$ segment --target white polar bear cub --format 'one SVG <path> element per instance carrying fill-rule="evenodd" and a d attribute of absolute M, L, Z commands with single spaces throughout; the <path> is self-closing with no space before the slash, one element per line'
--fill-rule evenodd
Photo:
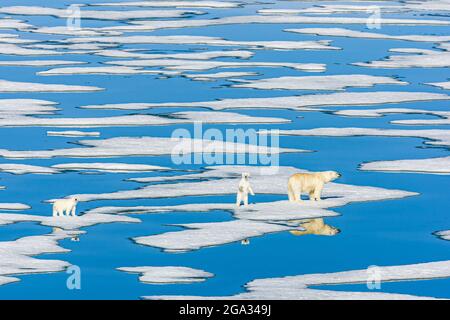
<path fill-rule="evenodd" d="M 294 174 L 289 178 L 288 183 L 288 196 L 290 202 L 301 202 L 301 193 L 304 192 L 309 194 L 310 201 L 311 200 L 317 201 L 321 200 L 321 194 L 325 183 L 327 183 L 341 177 L 341 174 L 335 171 L 325 171 L 321 172 L 301 173 Z"/>
<path fill-rule="evenodd" d="M 239 183 L 239 187 L 238 188 L 236 205 L 239 207 L 242 201 L 244 202 L 244 206 L 248 206 L 248 195 L 249 193 L 254 196 L 255 195 L 250 185 L 249 179 L 250 175 L 249 173 L 242 173 L 242 177 Z"/>
<path fill-rule="evenodd" d="M 76 206 L 78 202 L 78 198 L 71 198 L 67 199 L 59 199 L 54 201 L 53 206 L 53 216 L 55 217 L 60 216 L 64 216 L 64 212 L 68 217 L 70 215 L 75 216 L 76 214 Z"/>

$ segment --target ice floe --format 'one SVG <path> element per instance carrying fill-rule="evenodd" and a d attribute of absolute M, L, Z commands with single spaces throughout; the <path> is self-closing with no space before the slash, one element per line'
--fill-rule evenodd
<path fill-rule="evenodd" d="M 200 112 L 196 111 L 186 112 L 178 112 L 170 114 L 170 117 L 166 117 L 154 115 L 130 115 L 106 117 L 84 118 L 56 118 L 58 117 L 49 118 L 24 116 L 8 117 L 2 118 L 1 109 L 0 105 L 0 127 L 14 127 L 29 126 L 52 127 L 81 127 L 85 128 L 94 127 L 131 126 L 166 125 L 198 122 L 209 123 L 286 123 L 291 121 L 289 119 L 264 117 L 258 117 L 226 112 Z M 78 131 L 70 131 L 62 135 L 80 136 L 84 136 Z M 99 136 L 96 134 L 88 134 L 88 136 Z M 56 133 L 51 131 L 51 135 L 59 135 Z"/>
<path fill-rule="evenodd" d="M 198 51 L 182 53 L 163 54 L 151 53 L 144 53 L 121 50 L 102 50 L 93 54 L 106 57 L 121 58 L 125 58 L 148 59 L 176 59 L 199 60 L 207 60 L 224 57 L 228 57 L 246 59 L 251 57 L 255 54 L 251 51 L 243 50 L 211 51 Z"/>
<path fill-rule="evenodd" d="M 30 83 L 32 82 L 17 82 L 5 80 L 0 80 L 0 92 L 87 92 L 103 90 L 102 88 L 91 86 L 70 85 L 58 84 Z"/>
<path fill-rule="evenodd" d="M 114 2 L 94 3 L 90 6 L 115 6 L 124 7 L 128 6 L 139 7 L 166 7 L 189 8 L 236 8 L 242 4 L 238 2 L 218 1 L 176 1 L 173 0 L 169 1 L 140 1 Z"/>
<path fill-rule="evenodd" d="M 30 66 L 34 67 L 49 66 L 74 65 L 85 64 L 88 62 L 79 61 L 75 61 L 53 60 L 24 60 L 20 61 L 14 60 L 16 61 L 13 60 L 9 61 L 0 61 L 0 66 Z"/>
<path fill-rule="evenodd" d="M 246 170 L 251 174 L 252 180 L 252 184 L 259 187 L 254 189 L 256 194 L 286 194 L 287 179 L 291 174 L 299 172 L 299 168 L 287 167 L 267 168 L 276 170 L 276 174 L 271 175 L 266 172 L 263 167 L 233 166 L 219 166 L 217 167 L 206 167 L 211 170 L 201 174 L 186 175 L 169 178 L 167 181 L 175 180 L 216 178 L 217 179 L 192 182 L 181 182 L 173 184 L 160 184 L 147 186 L 134 190 L 127 190 L 101 194 L 82 194 L 76 196 L 83 201 L 111 199 L 164 198 L 169 197 L 196 196 L 234 194 L 239 179 L 238 175 Z M 415 194 L 396 190 L 390 190 L 357 186 L 359 187 L 330 183 L 325 188 L 323 193 L 325 198 L 331 198 L 320 202 L 320 207 L 316 203 L 315 208 L 323 208 L 327 206 L 333 206 L 342 205 L 349 201 L 372 201 L 384 199 L 393 199 Z M 135 178 L 130 180 L 144 183 L 152 181 L 166 181 L 162 178 L 154 178 L 157 180 L 150 180 L 143 178 Z"/>
<path fill-rule="evenodd" d="M 197 11 L 175 10 L 124 10 L 116 11 L 100 10 L 98 11 L 81 9 L 82 12 L 80 16 L 81 19 L 115 20 L 123 21 L 124 20 L 150 18 L 170 18 L 181 17 L 188 14 L 201 14 L 202 12 Z M 8 7 L 0 7 L 0 13 L 15 15 L 29 15 L 33 16 L 38 15 L 52 16 L 60 18 L 70 18 L 73 14 L 71 10 L 46 7 L 30 6 L 12 6 Z"/>
<path fill-rule="evenodd" d="M 144 20 L 138 21 L 132 21 L 127 25 L 102 28 L 105 30 L 109 30 L 129 32 L 149 31 L 162 29 L 202 27 L 223 25 L 242 24 L 355 24 L 366 25 L 368 21 L 367 17 L 332 17 L 310 16 L 282 15 L 242 15 L 240 16 L 232 16 L 213 19 L 169 20 L 148 21 Z M 385 18 L 381 17 L 379 21 L 380 25 L 449 25 L 450 22 L 445 20 L 419 19 L 407 19 Z"/>
<path fill-rule="evenodd" d="M 347 127 L 345 128 L 319 128 L 307 130 L 280 130 L 279 134 L 283 135 L 306 136 L 327 136 L 340 137 L 363 136 L 373 136 L 396 137 L 414 137 L 423 138 L 429 140 L 424 142 L 425 144 L 441 146 L 450 146 L 450 130 L 431 129 L 411 130 L 389 129 L 358 128 Z M 261 135 L 266 132 L 261 131 Z"/>
<path fill-rule="evenodd" d="M 108 64 L 132 67 L 160 67 L 169 70 L 180 70 L 184 71 L 191 70 L 201 71 L 219 68 L 235 68 L 258 67 L 282 67 L 291 68 L 297 70 L 316 72 L 320 72 L 325 71 L 327 65 L 315 63 L 301 63 L 279 62 L 251 62 L 215 61 L 193 60 L 162 59 L 153 59 L 151 60 L 127 60 L 109 61 L 104 63 Z"/>
<path fill-rule="evenodd" d="M 259 14 L 270 15 L 286 15 L 309 14 L 324 14 L 347 13 L 367 13 L 371 7 L 366 4 L 362 5 L 332 4 L 318 4 L 313 6 L 305 8 L 299 9 L 261 9 L 257 11 Z M 381 5 L 377 4 L 377 8 L 378 8 L 384 12 L 396 12 L 401 11 L 405 7 L 394 5 Z"/>
<path fill-rule="evenodd" d="M 446 81 L 448 82 L 442 82 L 426 83 L 426 84 L 439 87 L 446 90 L 450 90 L 450 81 Z"/>
<path fill-rule="evenodd" d="M 215 72 L 217 73 L 199 74 L 200 73 L 194 74 L 184 74 L 183 76 L 196 81 L 214 81 L 218 79 L 230 78 L 234 78 L 250 76 L 256 76 L 260 74 L 256 72 Z"/>
<path fill-rule="evenodd" d="M 312 34 L 322 36 L 333 36 L 342 37 L 359 38 L 378 39 L 395 40 L 399 40 L 421 42 L 443 42 L 450 41 L 450 36 L 430 35 L 392 35 L 370 32 L 358 31 L 349 29 L 341 28 L 301 28 L 297 29 L 286 29 L 283 31 L 305 34 Z"/>
<path fill-rule="evenodd" d="M 247 207 L 236 207 L 234 203 L 202 203 L 171 206 L 108 207 L 94 209 L 91 213 L 113 213 L 117 214 L 138 213 L 162 213 L 186 211 L 191 212 L 207 212 L 217 210 L 224 210 L 232 213 L 236 220 L 218 222 L 176 225 L 184 228 L 183 230 L 148 236 L 133 238 L 137 243 L 157 247 L 169 252 L 195 250 L 206 247 L 229 243 L 274 232 L 280 232 L 299 228 L 298 224 L 291 222 L 295 220 L 336 216 L 335 212 L 327 210 L 332 207 L 342 206 L 351 202 L 387 200 L 411 196 L 415 193 L 398 190 L 391 190 L 372 187 L 347 185 L 331 183 L 324 188 L 324 200 L 320 202 L 311 202 L 307 201 L 303 204 L 291 203 L 286 200 L 271 202 L 251 204 Z M 118 200 L 148 198 L 166 198 L 192 196 L 225 195 L 234 194 L 242 171 L 250 172 L 256 194 L 286 194 L 286 186 L 288 177 L 300 170 L 292 167 L 281 167 L 277 168 L 276 174 L 269 174 L 260 167 L 240 166 L 218 166 L 208 167 L 204 173 L 184 175 L 170 177 L 166 180 L 162 177 L 129 179 L 140 182 L 166 182 L 176 180 L 192 179 L 190 182 L 179 182 L 149 185 L 135 190 L 126 190 L 109 193 L 97 194 L 81 194 L 75 196 L 82 201 L 103 200 Z"/>
<path fill-rule="evenodd" d="M 92 132 L 80 131 L 47 131 L 47 135 L 50 136 L 57 136 L 76 137 L 82 137 L 87 136 L 92 137 L 96 137 L 100 136 L 100 132 L 90 131 Z"/>
<path fill-rule="evenodd" d="M 31 48 L 27 48 L 13 44 L 0 43 L 0 54 L 7 55 L 29 56 L 59 55 L 63 53 L 53 50 L 35 49 Z"/>
<path fill-rule="evenodd" d="M 440 231 L 435 233 L 435 235 L 444 240 L 450 240 L 450 230 L 446 230 L 444 231 Z"/>
<path fill-rule="evenodd" d="M 130 273 L 140 273 L 139 280 L 144 283 L 157 284 L 171 284 L 188 283 L 201 282 L 206 280 L 206 278 L 210 278 L 214 276 L 213 274 L 202 270 L 186 267 L 164 266 L 144 266 L 140 267 L 123 267 L 117 268 L 117 270 Z"/>
<path fill-rule="evenodd" d="M 26 30 L 27 31 L 33 27 L 32 25 L 28 24 L 23 21 L 9 18 L 2 17 L 1 19 L 0 17 L 0 29 L 12 29 L 22 31 L 22 30 Z"/>
<path fill-rule="evenodd" d="M 439 158 L 419 159 L 402 160 L 384 161 L 380 161 L 365 163 L 361 165 L 361 170 L 372 171 L 397 172 L 427 173 L 432 174 L 450 174 L 450 157 L 443 157 Z"/>
<path fill-rule="evenodd" d="M 161 107 L 201 107 L 215 110 L 244 108 L 242 109 L 288 109 L 301 110 L 307 108 L 315 107 L 349 105 L 355 105 L 359 106 L 420 101 L 449 100 L 450 96 L 444 94 L 440 94 L 425 92 L 407 92 L 385 91 L 378 91 L 374 92 L 342 92 L 327 94 L 315 94 L 296 96 L 288 96 L 268 98 L 246 98 L 224 99 L 213 101 L 191 102 L 146 103 L 134 103 L 95 105 L 85 106 L 81 108 L 94 109 L 112 109 L 135 110 L 140 110 Z"/>
<path fill-rule="evenodd" d="M 72 236 L 78 233 L 70 231 L 61 231 L 63 230 L 40 236 L 31 236 L 20 238 L 14 241 L 6 241 L 0 242 L 0 285 L 18 281 L 20 279 L 10 276 L 15 275 L 22 275 L 42 273 L 59 272 L 65 270 L 70 264 L 67 262 L 59 260 L 41 259 L 32 257 L 40 254 L 57 253 L 64 253 L 70 251 L 59 246 L 58 241 Z M 1 216 L 0 219 L 1 224 Z"/>
<path fill-rule="evenodd" d="M 33 99 L 0 99 L 0 118 L 5 118 L 18 116 L 35 115 L 41 115 L 52 114 L 59 109 L 54 107 L 57 103 L 52 101 Z"/>
<path fill-rule="evenodd" d="M 275 278 L 257 279 L 250 282 L 245 285 L 245 292 L 229 296 L 178 296 L 174 295 L 160 296 L 149 296 L 144 298 L 151 299 L 234 299 L 242 300 L 246 299 L 269 300 L 291 299 L 296 300 L 327 300 L 331 299 L 346 300 L 387 299 L 391 300 L 398 299 L 406 299 L 410 300 L 423 299 L 435 299 L 431 297 L 418 296 L 403 294 L 378 292 L 374 291 L 366 292 L 331 290 L 333 289 L 312 289 L 309 287 L 316 286 L 367 283 L 368 279 L 371 274 L 371 268 L 329 273 L 308 274 Z M 450 261 L 438 261 L 433 262 L 404 265 L 390 266 L 377 266 L 375 271 L 380 275 L 381 282 L 388 282 L 437 279 L 450 277 Z"/>
<path fill-rule="evenodd" d="M 25 174 L 52 174 L 59 173 L 59 171 L 52 168 L 40 166 L 21 164 L 3 163 L 1 164 L 0 165 L 0 172 L 4 172 L 14 174 L 20 175 Z"/>
<path fill-rule="evenodd" d="M 184 155 L 189 154 L 206 152 L 216 154 L 275 154 L 283 152 L 301 152 L 305 150 L 270 147 L 216 140 L 180 138 L 140 137 L 116 137 L 116 138 L 93 140 L 81 140 L 76 142 L 84 147 L 48 150 L 35 150 L 13 151 L 4 149 L 0 149 L 0 156 L 7 158 L 17 158 L 21 159 L 32 158 L 47 158 L 58 157 L 81 158 L 100 158 L 113 157 L 136 156 L 147 156 L 170 155 L 177 149 L 182 150 Z"/>
<path fill-rule="evenodd" d="M 435 68 L 450 67 L 450 51 L 441 51 L 424 49 L 404 48 L 389 49 L 390 52 L 403 53 L 400 55 L 391 55 L 385 59 L 367 62 L 358 62 L 352 64 L 358 66 L 374 68 Z"/>
<path fill-rule="evenodd" d="M 38 75 L 80 75 L 78 74 L 85 75 L 93 74 L 106 75 L 124 75 L 147 74 L 163 74 L 163 71 L 147 70 L 140 68 L 131 67 L 123 66 L 102 66 L 100 67 L 72 67 L 56 68 L 44 71 L 37 72 Z"/>
<path fill-rule="evenodd" d="M 141 164 L 112 163 L 66 163 L 54 165 L 51 167 L 59 170 L 88 171 L 108 172 L 123 173 L 143 172 L 147 172 L 161 170 L 170 170 L 170 168 L 158 166 Z"/>
<path fill-rule="evenodd" d="M 235 80 L 239 83 L 232 86 L 234 87 L 245 88 L 263 89 L 270 90 L 274 89 L 293 90 L 343 90 L 348 87 L 370 87 L 379 84 L 399 84 L 404 85 L 408 83 L 389 77 L 357 74 L 350 74 L 348 75 L 337 75 L 317 76 L 287 77 L 270 78 L 253 80 Z"/>
<path fill-rule="evenodd" d="M 85 214 L 78 216 L 62 216 L 54 217 L 50 216 L 51 210 L 49 206 L 49 216 L 24 214 L 0 213 L 0 225 L 11 224 L 21 222 L 36 222 L 42 225 L 67 230 L 74 230 L 98 224 L 109 223 L 137 223 L 141 221 L 136 218 L 129 217 L 124 215 L 102 214 L 86 212 Z"/>
<path fill-rule="evenodd" d="M 338 50 L 339 48 L 330 46 L 330 41 L 325 40 L 313 41 L 233 41 L 224 39 L 219 37 L 199 36 L 182 35 L 162 36 L 136 35 L 138 36 L 114 36 L 108 37 L 104 36 L 98 37 L 92 37 L 70 38 L 65 40 L 65 43 L 90 43 L 125 44 L 186 44 L 197 45 L 220 46 L 232 46 L 249 47 L 253 49 L 259 49 L 292 50 Z"/>
<path fill-rule="evenodd" d="M 28 205 L 20 203 L 0 203 L 0 210 L 14 211 L 25 210 L 32 208 Z"/>
<path fill-rule="evenodd" d="M 266 234 L 290 230 L 292 227 L 277 224 L 246 220 L 239 219 L 230 221 L 222 222 L 201 223 L 181 224 L 175 225 L 186 229 L 184 230 L 165 233 L 151 236 L 138 237 L 132 238 L 136 243 L 149 246 L 161 248 L 165 251 L 170 252 L 181 252 L 199 249 L 205 247 L 215 246 L 242 240 L 251 237 L 260 236 Z"/>
<path fill-rule="evenodd" d="M 341 110 L 333 112 L 333 114 L 344 116 L 353 117 L 379 117 L 383 116 L 387 114 L 420 114 L 433 115 L 441 118 L 439 119 L 413 119 L 395 120 L 390 122 L 395 124 L 412 125 L 445 125 L 450 124 L 450 111 L 438 111 L 417 109 L 401 108 L 384 108 L 382 109 L 367 109 L 357 110 L 359 109 L 351 110 Z"/>

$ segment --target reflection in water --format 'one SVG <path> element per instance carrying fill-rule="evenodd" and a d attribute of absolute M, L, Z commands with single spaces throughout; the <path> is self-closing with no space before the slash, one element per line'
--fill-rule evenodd
<path fill-rule="evenodd" d="M 244 245 L 249 245 L 250 244 L 250 240 L 248 238 L 246 239 L 241 240 L 241 244 Z"/>
<path fill-rule="evenodd" d="M 63 231 L 63 229 L 58 227 L 53 227 L 52 229 L 53 233 L 57 233 Z M 75 242 L 79 242 L 80 241 L 79 237 L 75 235 L 76 236 L 71 237 L 70 240 Z"/>
<path fill-rule="evenodd" d="M 292 234 L 298 236 L 310 234 L 319 235 L 333 236 L 339 233 L 340 231 L 339 229 L 331 226 L 327 224 L 325 224 L 323 218 L 315 218 L 317 219 L 303 220 L 298 220 L 299 226 L 303 227 L 306 230 L 293 230 L 289 232 Z"/>

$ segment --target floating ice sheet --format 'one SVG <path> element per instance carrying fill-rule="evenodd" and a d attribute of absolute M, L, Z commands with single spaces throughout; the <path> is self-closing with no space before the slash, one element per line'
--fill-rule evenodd
<path fill-rule="evenodd" d="M 443 146 L 450 146 L 450 130 L 430 129 L 411 130 L 389 129 L 357 128 L 346 127 L 348 128 L 319 128 L 307 130 L 280 130 L 279 134 L 283 135 L 304 136 L 331 136 L 340 137 L 363 136 L 374 136 L 397 137 L 414 137 L 423 138 L 432 141 L 425 141 L 424 144 Z M 265 134 L 265 132 L 261 130 L 261 134 Z"/>
<path fill-rule="evenodd" d="M 445 125 L 450 124 L 450 111 L 438 111 L 417 109 L 399 108 L 384 108 L 382 109 L 341 110 L 333 112 L 333 114 L 344 116 L 355 117 L 379 117 L 383 116 L 387 114 L 420 114 L 433 115 L 438 117 L 441 119 L 413 119 L 395 120 L 390 122 L 395 124 L 412 125 Z"/>
<path fill-rule="evenodd" d="M 439 158 L 419 159 L 402 160 L 384 161 L 380 161 L 365 163 L 361 165 L 361 170 L 372 171 L 397 172 L 429 173 L 434 174 L 450 174 L 450 157 L 443 157 Z"/>
<path fill-rule="evenodd" d="M 157 284 L 173 284 L 186 283 L 201 282 L 206 280 L 206 279 L 214 276 L 213 274 L 202 270 L 185 267 L 165 266 L 160 267 L 150 266 L 144 266 L 142 267 L 123 267 L 117 268 L 117 270 L 130 273 L 140 273 L 139 280 L 144 283 Z"/>
<path fill-rule="evenodd" d="M 151 299 L 238 299 L 277 300 L 281 299 L 304 300 L 328 299 L 347 300 L 386 299 L 392 300 L 397 299 L 406 299 L 410 300 L 421 299 L 434 299 L 430 297 L 415 296 L 405 294 L 374 292 L 356 292 L 320 289 L 312 289 L 309 287 L 316 286 L 361 283 L 366 283 L 371 269 L 363 269 L 331 273 L 311 274 L 253 280 L 245 285 L 246 292 L 228 296 L 212 297 L 214 296 L 149 296 L 144 298 Z M 450 277 L 450 261 L 433 262 L 393 266 L 379 266 L 376 270 L 379 274 L 382 282 L 391 282 L 413 280 L 426 280 Z"/>
<path fill-rule="evenodd" d="M 229 46 L 249 47 L 253 49 L 267 49 L 290 50 L 338 50 L 339 48 L 330 46 L 330 41 L 325 40 L 313 41 L 236 41 L 228 40 L 218 37 L 200 36 L 182 35 L 160 36 L 137 35 L 133 36 L 110 36 L 69 38 L 64 41 L 68 44 L 85 43 L 91 43 L 93 42 L 111 44 L 186 44 L 197 45 L 220 46 Z"/>
<path fill-rule="evenodd" d="M 39 83 L 21 82 L 17 82 L 5 80 L 0 80 L 0 92 L 89 92 L 103 90 L 102 88 L 91 86 L 68 85 L 60 84 L 49 84 Z"/>
<path fill-rule="evenodd" d="M 223 25 L 242 24 L 303 24 L 355 24 L 366 25 L 368 21 L 367 17 L 332 17 L 310 16 L 282 15 L 244 15 L 240 16 L 232 16 L 213 19 L 197 19 L 183 20 L 133 21 L 128 25 L 116 26 L 103 29 L 108 30 L 133 32 L 158 30 L 160 29 L 183 28 L 202 27 Z M 450 21 L 434 19 L 407 19 L 385 18 L 381 17 L 379 23 L 382 25 L 449 25 Z"/>
<path fill-rule="evenodd" d="M 81 158 L 100 158 L 113 157 L 136 156 L 148 156 L 169 155 L 173 154 L 174 150 L 183 150 L 184 155 L 195 153 L 222 154 L 238 154 L 242 153 L 255 154 L 275 154 L 285 152 L 303 152 L 306 150 L 268 147 L 216 140 L 195 139 L 181 138 L 183 139 L 174 138 L 146 137 L 118 137 L 101 140 L 82 140 L 77 142 L 84 147 L 62 149 L 46 150 L 36 150 L 12 151 L 4 149 L 0 149 L 0 156 L 7 158 L 49 158 L 58 157 Z"/>
<path fill-rule="evenodd" d="M 195 111 L 189 112 L 179 112 L 170 114 L 170 117 L 154 115 L 130 115 L 107 117 L 83 118 L 62 118 L 54 117 L 50 118 L 23 116 L 11 116 L 2 118 L 2 109 L 0 103 L 0 127 L 24 127 L 28 126 L 51 127 L 78 127 L 82 128 L 97 127 L 130 126 L 140 126 L 167 125 L 198 122 L 209 123 L 228 123 L 232 124 L 243 123 L 287 123 L 291 120 L 281 118 L 257 117 L 227 112 L 199 112 Z M 63 135 L 72 136 L 83 135 L 78 131 L 70 131 Z M 33 112 L 28 110 L 24 112 Z M 52 132 L 51 135 L 57 135 Z"/>
<path fill-rule="evenodd" d="M 121 173 L 144 172 L 148 172 L 160 170 L 170 170 L 170 168 L 158 166 L 141 164 L 112 163 L 66 163 L 54 165 L 51 167 L 60 170 L 65 170 L 82 171 L 86 170 L 89 171 L 110 172 Z"/>
<path fill-rule="evenodd" d="M 450 36 L 432 35 L 392 35 L 379 33 L 359 31 L 349 29 L 341 28 L 302 28 L 298 29 L 286 29 L 283 31 L 305 34 L 312 34 L 322 36 L 335 36 L 340 37 L 359 38 L 378 39 L 395 40 L 399 40 L 421 42 L 443 42 L 450 41 Z"/>
<path fill-rule="evenodd" d="M 392 55 L 385 59 L 381 60 L 366 62 L 358 62 L 352 64 L 358 66 L 374 68 L 444 68 L 450 66 L 450 51 L 441 51 L 424 49 L 404 48 L 396 48 L 388 50 L 391 52 L 401 53 L 401 55 Z"/>
<path fill-rule="evenodd" d="M 374 92 L 342 92 L 327 94 L 316 94 L 296 96 L 290 96 L 267 98 L 246 98 L 224 99 L 213 101 L 189 102 L 148 103 L 132 103 L 112 104 L 84 106 L 80 108 L 95 109 L 112 109 L 135 110 L 140 110 L 161 107 L 202 107 L 216 110 L 229 109 L 236 109 L 240 108 L 245 109 L 289 109 L 300 110 L 313 107 L 336 106 L 345 106 L 354 105 L 359 106 L 420 101 L 449 100 L 450 96 L 444 94 L 440 94 L 424 92 L 407 92 L 385 91 L 378 91 Z"/>
<path fill-rule="evenodd" d="M 239 84 L 234 84 L 233 87 L 271 90 L 275 89 L 292 90 L 343 90 L 348 87 L 370 87 L 379 84 L 397 84 L 404 85 L 408 83 L 390 77 L 376 76 L 357 74 L 350 74 L 348 75 L 333 75 L 319 76 L 285 77 L 271 78 L 252 80 L 235 80 Z"/>
<path fill-rule="evenodd" d="M 71 130 L 73 131 L 47 131 L 47 135 L 49 136 L 78 137 L 86 137 L 84 136 L 96 137 L 100 136 L 100 132 L 90 131 L 92 132 L 81 131 L 77 131 Z"/>
<path fill-rule="evenodd" d="M 112 20 L 117 20 L 121 21 L 124 20 L 148 18 L 168 18 L 181 17 L 187 14 L 199 14 L 203 13 L 198 11 L 174 10 L 122 10 L 118 11 L 104 10 L 87 10 L 83 9 L 80 18 L 83 19 Z M 73 14 L 72 10 L 45 7 L 31 6 L 7 6 L 0 8 L 0 13 L 15 15 L 29 15 L 33 16 L 38 15 L 52 16 L 60 18 L 71 18 Z"/>
<path fill-rule="evenodd" d="M 201 8 L 234 8 L 239 6 L 242 4 L 239 2 L 215 1 L 172 1 L 140 1 L 114 2 L 94 3 L 90 6 L 108 6 L 112 7 L 116 6 L 123 7 L 131 6 L 136 7 L 166 7 L 189 8 L 195 8 L 193 7 Z"/>

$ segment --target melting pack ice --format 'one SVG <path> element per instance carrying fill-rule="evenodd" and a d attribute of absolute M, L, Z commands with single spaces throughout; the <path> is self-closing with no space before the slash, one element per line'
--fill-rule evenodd
<path fill-rule="evenodd" d="M 269 300 L 289 299 L 298 300 L 324 299 L 349 300 L 385 299 L 398 300 L 435 299 L 431 297 L 418 296 L 403 294 L 375 292 L 362 292 L 340 291 L 321 289 L 312 289 L 311 286 L 316 286 L 365 283 L 370 279 L 368 269 L 329 273 L 309 274 L 276 278 L 258 279 L 245 284 L 246 292 L 228 296 L 149 296 L 144 298 L 151 299 L 181 299 L 185 300 L 194 299 L 233 299 L 244 300 L 248 299 Z M 392 282 L 410 280 L 420 280 L 444 278 L 450 276 L 450 261 L 433 262 L 393 266 L 380 266 L 376 268 L 380 276 L 380 280 L 384 282 Z"/>
<path fill-rule="evenodd" d="M 206 247 L 224 244 L 270 233 L 291 230 L 299 227 L 288 222 L 295 220 L 338 215 L 326 209 L 333 207 L 342 206 L 351 202 L 372 201 L 401 198 L 415 195 L 415 193 L 403 191 L 361 186 L 356 186 L 331 183 L 324 188 L 324 200 L 320 202 L 307 202 L 303 204 L 291 203 L 286 200 L 281 201 L 253 204 L 246 208 L 236 208 L 234 204 L 222 203 L 189 204 L 173 206 L 121 207 L 117 208 L 111 207 L 94 209 L 92 213 L 153 213 L 186 211 L 190 212 L 222 210 L 230 211 L 236 219 L 231 221 L 187 224 L 177 225 L 184 228 L 183 230 L 148 236 L 137 237 L 133 240 L 140 244 L 157 247 L 169 252 L 176 252 L 194 250 Z M 219 195 L 234 194 L 241 172 L 249 172 L 252 177 L 252 184 L 256 186 L 255 192 L 259 194 L 286 194 L 286 185 L 288 177 L 299 170 L 292 167 L 279 167 L 277 173 L 273 175 L 267 175 L 260 167 L 238 166 L 212 166 L 204 173 L 171 177 L 174 183 L 169 183 L 150 185 L 134 190 L 127 190 L 101 194 L 80 194 L 75 196 L 81 201 L 138 199 L 147 198 L 167 198 L 189 196 Z M 157 177 L 146 180 L 141 178 L 131 180 L 140 182 L 159 181 Z M 177 182 L 177 180 L 190 179 L 190 182 Z"/>
<path fill-rule="evenodd" d="M 361 170 L 373 171 L 396 172 L 409 172 L 420 173 L 443 174 L 450 174 L 450 157 L 442 157 L 440 158 L 418 159 L 402 160 L 384 161 L 380 161 L 365 163 L 361 165 Z"/>
<path fill-rule="evenodd" d="M 186 267 L 176 267 L 172 266 L 156 267 L 145 266 L 141 267 L 121 267 L 117 270 L 132 273 L 140 273 L 139 280 L 144 283 L 155 284 L 169 284 L 186 283 L 201 282 L 208 278 L 213 277 L 213 274 L 205 271 Z"/>

